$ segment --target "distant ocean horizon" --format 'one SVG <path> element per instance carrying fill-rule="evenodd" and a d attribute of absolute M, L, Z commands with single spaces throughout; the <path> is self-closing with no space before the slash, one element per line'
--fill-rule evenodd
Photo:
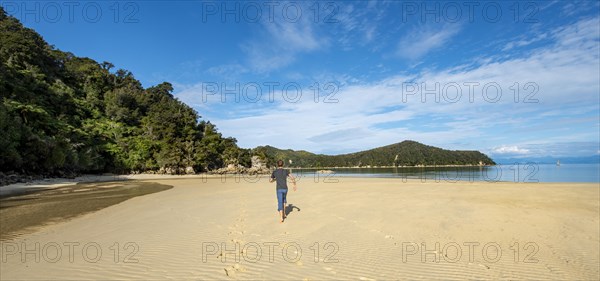
<path fill-rule="evenodd" d="M 528 162 L 530 163 L 518 163 L 479 167 L 475 166 L 451 167 L 403 167 L 395 168 L 391 167 L 381 168 L 331 168 L 332 174 L 322 174 L 316 173 L 319 169 L 292 169 L 292 173 L 302 178 L 305 177 L 320 178 L 320 180 L 335 179 L 335 177 L 359 177 L 392 178 L 420 179 L 427 182 L 436 181 L 454 182 L 459 181 L 517 182 L 529 183 L 544 182 L 600 182 L 600 163 L 588 164 L 540 164 Z"/>

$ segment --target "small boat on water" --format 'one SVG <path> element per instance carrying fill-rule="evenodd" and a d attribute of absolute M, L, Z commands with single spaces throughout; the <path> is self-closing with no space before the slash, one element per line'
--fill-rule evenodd
<path fill-rule="evenodd" d="M 560 166 L 560 160 L 557 160 L 556 166 Z"/>

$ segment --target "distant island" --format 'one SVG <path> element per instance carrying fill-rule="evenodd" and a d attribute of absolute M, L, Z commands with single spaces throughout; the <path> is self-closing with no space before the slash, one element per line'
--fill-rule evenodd
<path fill-rule="evenodd" d="M 109 62 L 98 62 L 59 50 L 49 44 L 35 31 L 24 27 L 16 18 L 9 16 L 0 6 L 0 132 L 0 185 L 30 177 L 51 176 L 68 177 L 83 173 L 140 173 L 189 174 L 218 171 L 264 172 L 274 164 L 276 159 L 283 159 L 291 167 L 355 167 L 445 165 L 495 165 L 494 161 L 478 151 L 452 151 L 408 141 L 354 153 L 331 156 L 302 151 L 284 150 L 268 146 L 250 149 L 238 147 L 236 138 L 222 136 L 215 125 L 202 119 L 196 111 L 173 96 L 173 86 L 167 82 L 145 89 L 131 72 L 123 69 L 113 70 L 114 65 Z"/>

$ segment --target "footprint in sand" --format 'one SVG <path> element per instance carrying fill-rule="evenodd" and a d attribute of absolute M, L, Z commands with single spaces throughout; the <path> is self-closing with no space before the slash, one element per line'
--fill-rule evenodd
<path fill-rule="evenodd" d="M 480 266 L 487 269 L 490 269 L 490 267 L 486 265 L 482 264 L 477 264 Z"/>
<path fill-rule="evenodd" d="M 235 271 L 230 268 L 224 268 L 224 269 L 226 276 L 231 277 L 233 277 L 235 275 Z"/>
<path fill-rule="evenodd" d="M 245 272 L 246 270 L 246 268 L 236 263 L 232 266 L 226 267 L 224 269 L 226 276 L 230 277 L 234 277 L 235 276 L 240 272 Z"/>
<path fill-rule="evenodd" d="M 239 243 L 240 245 L 244 245 L 245 243 L 245 241 L 236 239 L 231 239 L 231 242 L 235 244 L 235 243 Z"/>

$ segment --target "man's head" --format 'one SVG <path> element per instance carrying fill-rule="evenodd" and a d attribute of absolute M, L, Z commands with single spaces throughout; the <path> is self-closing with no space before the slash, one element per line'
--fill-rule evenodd
<path fill-rule="evenodd" d="M 283 167 L 284 162 L 282 160 L 278 160 L 277 162 L 277 166 L 279 167 Z"/>

